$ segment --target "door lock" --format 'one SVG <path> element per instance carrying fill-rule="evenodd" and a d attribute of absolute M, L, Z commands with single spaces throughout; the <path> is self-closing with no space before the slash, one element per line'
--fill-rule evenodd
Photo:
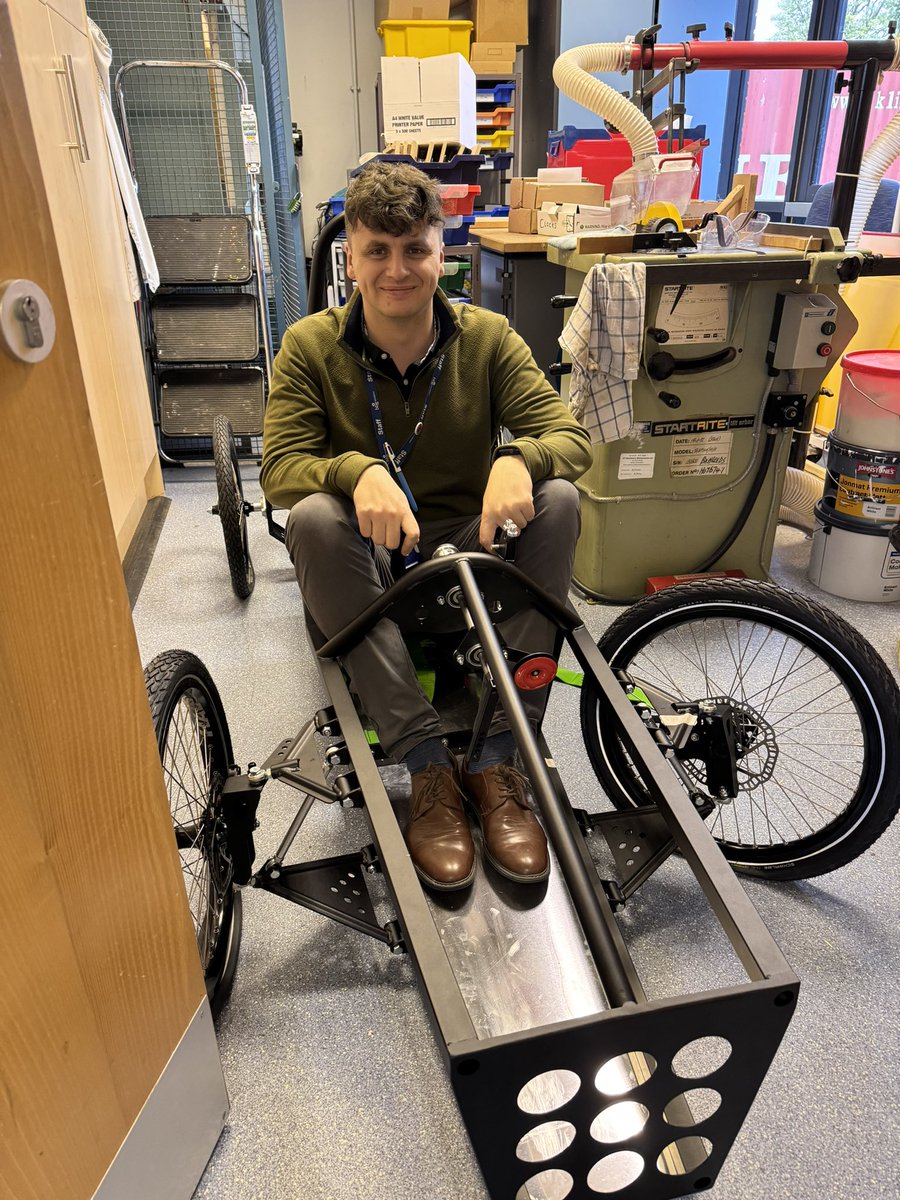
<path fill-rule="evenodd" d="M 27 363 L 37 363 L 46 358 L 54 345 L 56 331 L 55 318 L 52 306 L 46 293 L 33 280 L 15 279 L 0 283 L 0 346 L 15 360 Z"/>

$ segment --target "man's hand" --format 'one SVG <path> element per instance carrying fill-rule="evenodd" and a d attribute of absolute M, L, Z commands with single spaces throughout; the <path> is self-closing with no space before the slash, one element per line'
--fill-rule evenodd
<path fill-rule="evenodd" d="M 419 528 L 405 494 L 384 467 L 374 464 L 363 472 L 353 493 L 353 499 L 361 535 L 371 539 L 375 544 L 393 550 L 400 546 L 403 555 L 408 555 L 419 541 Z"/>
<path fill-rule="evenodd" d="M 480 545 L 490 552 L 497 530 L 508 520 L 512 520 L 521 532 L 534 516 L 532 479 L 523 458 L 517 454 L 510 454 L 497 458 L 493 463 L 484 494 L 479 535 Z"/>

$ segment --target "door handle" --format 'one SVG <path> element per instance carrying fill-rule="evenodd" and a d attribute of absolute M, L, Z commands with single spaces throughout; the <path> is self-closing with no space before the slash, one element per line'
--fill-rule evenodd
<path fill-rule="evenodd" d="M 64 143 L 65 147 L 77 150 L 81 163 L 89 161 L 90 156 L 86 140 L 84 125 L 76 85 L 73 61 L 71 55 L 65 53 L 62 57 L 63 66 L 54 68 L 55 73 L 63 76 L 65 82 L 69 109 L 76 140 Z"/>

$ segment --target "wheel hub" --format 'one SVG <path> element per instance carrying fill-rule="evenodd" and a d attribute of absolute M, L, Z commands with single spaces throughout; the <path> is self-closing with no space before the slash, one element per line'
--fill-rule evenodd
<path fill-rule="evenodd" d="M 679 756 L 685 770 L 695 785 L 708 790 L 716 801 L 727 803 L 735 797 L 731 792 L 753 790 L 772 778 L 778 758 L 778 746 L 774 729 L 755 708 L 727 697 L 711 697 L 698 703 L 698 733 Z M 716 759 L 721 757 L 721 742 L 727 740 L 729 747 L 729 755 L 733 755 L 733 771 L 730 784 L 724 783 Z"/>

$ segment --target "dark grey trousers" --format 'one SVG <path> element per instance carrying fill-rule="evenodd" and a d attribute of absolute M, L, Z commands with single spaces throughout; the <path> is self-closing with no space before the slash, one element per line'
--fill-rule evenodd
<path fill-rule="evenodd" d="M 313 643 L 319 646 L 342 629 L 385 590 L 368 542 L 360 536 L 351 499 L 321 492 L 306 498 L 293 507 L 286 522 L 286 543 L 298 579 Z M 375 726 L 385 752 L 399 760 L 420 741 L 442 734 L 439 716 L 422 692 L 400 631 L 392 621 L 384 620 L 342 660 L 362 707 Z M 575 546 L 580 529 L 580 507 L 576 487 L 564 480 L 542 480 L 534 486 L 535 517 L 520 534 L 514 565 L 561 602 L 566 601 L 572 574 Z M 534 610 L 526 609 L 498 626 L 508 645 L 530 653 L 553 654 L 557 627 Z M 455 518 L 420 524 L 420 554 L 426 560 L 440 544 L 450 542 L 460 550 L 478 550 L 479 517 L 463 520 Z M 547 694 L 545 690 L 521 693 L 526 712 L 534 723 L 541 719 Z M 490 730 L 493 734 L 508 727 L 500 709 Z"/>

